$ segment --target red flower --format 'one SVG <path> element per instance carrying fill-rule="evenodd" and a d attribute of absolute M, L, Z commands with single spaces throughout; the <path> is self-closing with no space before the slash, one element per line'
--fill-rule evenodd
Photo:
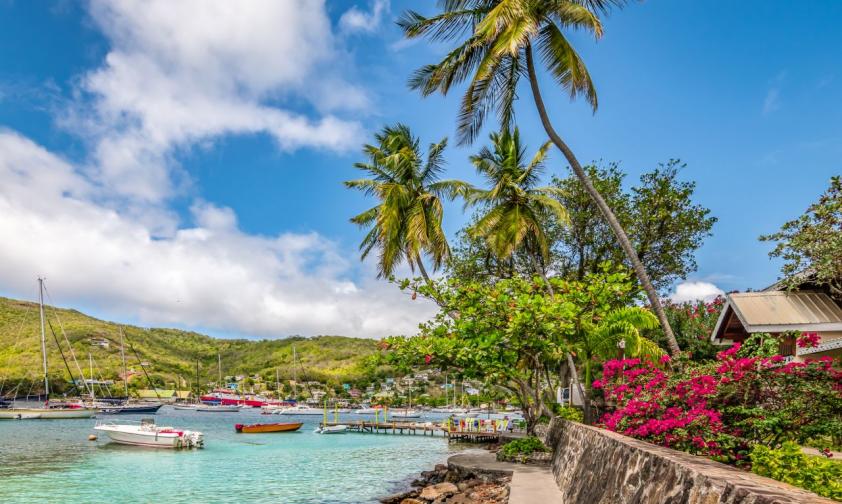
<path fill-rule="evenodd" d="M 430 354 L 426 354 L 428 355 L 425 355 L 425 364 L 429 365 L 431 363 L 432 357 Z"/>

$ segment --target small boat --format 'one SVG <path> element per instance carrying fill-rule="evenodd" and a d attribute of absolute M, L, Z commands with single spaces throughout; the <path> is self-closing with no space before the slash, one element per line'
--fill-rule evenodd
<path fill-rule="evenodd" d="M 304 424 L 300 423 L 267 423 L 265 424 L 252 424 L 250 425 L 236 424 L 235 427 L 236 432 L 241 433 L 261 433 L 284 432 L 288 432 L 297 431 Z"/>
<path fill-rule="evenodd" d="M 421 418 L 421 414 L 418 410 L 409 409 L 407 410 L 391 410 L 389 413 L 390 418 L 397 419 L 417 419 Z"/>
<path fill-rule="evenodd" d="M 361 415 L 373 415 L 383 410 L 381 409 L 383 408 L 361 408 L 356 410 L 352 410 L 351 413 Z"/>
<path fill-rule="evenodd" d="M 155 413 L 164 405 L 160 403 L 151 403 L 147 404 L 133 404 L 111 405 L 103 406 L 101 412 L 105 414 L 126 414 Z"/>
<path fill-rule="evenodd" d="M 340 434 L 348 432 L 349 426 L 347 425 L 332 425 L 330 426 L 321 426 L 314 430 L 315 433 L 320 434 Z"/>
<path fill-rule="evenodd" d="M 239 412 L 242 406 L 234 405 L 212 405 L 202 404 L 200 405 L 196 405 L 194 409 L 198 412 Z"/>
<path fill-rule="evenodd" d="M 177 449 L 182 448 L 203 448 L 203 434 L 197 431 L 179 430 L 172 427 L 164 427 L 155 425 L 154 419 L 149 418 L 141 420 L 140 424 L 134 423 L 119 424 L 111 422 L 98 422 L 93 430 L 106 433 L 112 442 L 127 445 Z"/>
<path fill-rule="evenodd" d="M 276 410 L 275 414 L 284 415 L 323 415 L 323 410 L 318 408 L 314 408 L 306 406 L 297 405 L 293 406 Z"/>
<path fill-rule="evenodd" d="M 187 410 L 194 411 L 198 408 L 198 404 L 173 404 L 172 407 L 176 410 Z"/>

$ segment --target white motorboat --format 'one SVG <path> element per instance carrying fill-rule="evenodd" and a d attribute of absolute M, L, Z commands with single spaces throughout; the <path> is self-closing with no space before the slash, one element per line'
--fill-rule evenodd
<path fill-rule="evenodd" d="M 331 426 L 321 426 L 314 430 L 315 433 L 320 434 L 340 434 L 348 432 L 349 426 L 347 425 L 333 425 Z"/>
<path fill-rule="evenodd" d="M 203 448 L 203 434 L 197 431 L 183 430 L 155 425 L 154 419 L 144 419 L 138 423 L 128 423 L 98 422 L 93 430 L 106 433 L 112 442 L 128 445 L 175 449 L 180 448 Z"/>
<path fill-rule="evenodd" d="M 362 415 L 373 415 L 379 412 L 381 412 L 384 410 L 381 408 L 360 408 L 362 409 L 352 410 L 351 413 Z"/>
<path fill-rule="evenodd" d="M 216 405 L 203 404 L 195 406 L 195 410 L 198 412 L 238 412 L 241 410 L 241 406 L 235 405 Z"/>
<path fill-rule="evenodd" d="M 173 404 L 172 406 L 174 410 L 194 411 L 198 408 L 198 404 Z"/>
<path fill-rule="evenodd" d="M 393 419 L 416 419 L 421 418 L 421 412 L 413 409 L 408 409 L 404 410 L 389 410 L 389 417 Z"/>
<path fill-rule="evenodd" d="M 285 415 L 323 415 L 324 410 L 318 408 L 314 408 L 307 406 L 297 405 L 284 408 L 281 408 L 274 412 L 274 414 Z"/>

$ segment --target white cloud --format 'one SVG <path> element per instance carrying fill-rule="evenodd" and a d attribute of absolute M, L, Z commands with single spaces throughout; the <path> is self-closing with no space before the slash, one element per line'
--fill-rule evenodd
<path fill-rule="evenodd" d="M 338 334 L 367 337 L 415 333 L 418 323 L 435 314 L 435 306 L 422 300 L 412 301 L 388 283 L 375 281 L 372 271 L 363 272 L 361 283 L 351 280 L 357 263 L 348 252 L 317 233 L 283 233 L 276 236 L 255 236 L 240 231 L 234 211 L 199 200 L 191 207 L 193 225 L 174 229 L 169 237 L 157 238 L 147 222 L 99 203 L 104 193 L 75 167 L 16 133 L 0 130 L 0 236 L 6 237 L 0 250 L 0 282 L 6 291 L 24 296 L 32 292 L 35 276 L 46 275 L 56 302 L 99 306 L 111 316 L 136 318 L 150 325 L 177 325 L 274 338 L 291 334 Z"/>
<path fill-rule="evenodd" d="M 281 150 L 308 147 L 342 150 L 358 146 L 362 129 L 359 123 L 333 114 L 342 110 L 360 110 L 368 105 L 366 93 L 343 78 L 341 58 L 322 0 L 304 0 L 231 2 L 227 0 L 153 0 L 149 2 L 92 0 L 89 13 L 112 45 L 102 65 L 80 78 L 80 98 L 63 123 L 92 142 L 90 176 L 117 194 L 144 201 L 161 201 L 178 191 L 170 177 L 177 166 L 173 159 L 178 149 L 229 134 L 265 133 L 272 136 Z M 297 103 L 320 113 L 305 113 L 285 104 Z"/>
<path fill-rule="evenodd" d="M 678 303 L 701 300 L 709 301 L 721 295 L 725 292 L 712 283 L 700 281 L 686 281 L 677 285 L 674 293 L 669 297 L 672 301 Z"/>
<path fill-rule="evenodd" d="M 389 12 L 390 4 L 389 0 L 373 0 L 370 12 L 365 12 L 361 10 L 356 6 L 352 7 L 342 15 L 339 21 L 339 25 L 341 30 L 348 33 L 359 32 L 374 32 L 380 25 L 383 15 Z"/>

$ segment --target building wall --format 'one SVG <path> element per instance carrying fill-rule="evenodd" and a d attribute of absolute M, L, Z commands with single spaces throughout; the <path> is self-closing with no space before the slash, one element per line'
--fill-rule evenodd
<path fill-rule="evenodd" d="M 626 437 L 612 432 L 556 418 L 551 425 L 547 437 L 547 445 L 553 448 L 552 469 L 557 483 L 563 494 L 562 502 L 566 504 L 618 504 L 623 503 L 646 504 L 792 504 L 801 503 L 830 504 L 834 502 L 801 489 L 709 460 Z"/>

